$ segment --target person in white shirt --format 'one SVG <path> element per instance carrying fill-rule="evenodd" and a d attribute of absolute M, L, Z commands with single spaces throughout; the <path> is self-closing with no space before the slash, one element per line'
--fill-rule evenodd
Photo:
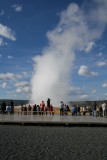
<path fill-rule="evenodd" d="M 60 115 L 63 115 L 64 113 L 64 104 L 62 100 L 60 103 Z"/>
<path fill-rule="evenodd" d="M 103 113 L 103 117 L 106 116 L 107 116 L 106 113 L 107 115 L 107 109 L 106 104 L 107 103 L 103 102 L 102 107 Z"/>
<path fill-rule="evenodd" d="M 7 114 L 11 112 L 11 106 L 9 106 L 9 103 L 6 107 L 6 112 Z"/>

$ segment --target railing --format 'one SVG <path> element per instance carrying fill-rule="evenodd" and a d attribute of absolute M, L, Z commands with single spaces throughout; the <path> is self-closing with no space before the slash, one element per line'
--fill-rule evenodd
<path fill-rule="evenodd" d="M 48 115 L 46 114 L 54 115 L 54 111 L 17 111 L 18 115 L 20 114 L 23 115 Z"/>

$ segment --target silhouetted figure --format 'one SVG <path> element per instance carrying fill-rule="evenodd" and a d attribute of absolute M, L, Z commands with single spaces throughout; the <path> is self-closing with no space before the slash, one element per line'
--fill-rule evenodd
<path fill-rule="evenodd" d="M 77 112 L 80 116 L 81 115 L 80 111 L 80 107 L 81 106 L 77 105 Z"/>
<path fill-rule="evenodd" d="M 15 113 L 14 112 L 14 102 L 11 100 L 10 104 L 11 108 L 11 114 Z"/>
<path fill-rule="evenodd" d="M 100 103 L 99 110 L 99 116 L 102 117 L 103 116 L 102 103 Z"/>
<path fill-rule="evenodd" d="M 75 106 L 75 111 L 77 116 L 77 106 Z"/>
<path fill-rule="evenodd" d="M 66 116 L 70 110 L 69 106 L 67 105 L 65 105 L 64 109 Z"/>
<path fill-rule="evenodd" d="M 28 109 L 28 114 L 32 114 L 31 113 L 32 108 L 29 104 Z"/>
<path fill-rule="evenodd" d="M 26 116 L 27 112 L 27 109 L 26 104 L 23 108 L 24 113 Z"/>
<path fill-rule="evenodd" d="M 50 101 L 51 101 L 49 97 L 47 100 L 47 107 L 48 111 L 50 107 Z"/>
<path fill-rule="evenodd" d="M 5 114 L 6 110 L 6 104 L 3 100 L 1 107 L 1 113 L 4 114 Z"/>
<path fill-rule="evenodd" d="M 36 113 L 37 109 L 36 103 L 33 107 L 33 113 L 34 115 L 38 113 Z"/>

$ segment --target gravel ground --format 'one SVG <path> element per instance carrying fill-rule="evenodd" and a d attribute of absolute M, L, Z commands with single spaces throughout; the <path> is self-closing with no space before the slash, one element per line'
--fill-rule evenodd
<path fill-rule="evenodd" d="M 101 128 L 94 127 L 96 128 L 86 127 L 70 127 L 72 128 L 66 127 L 53 127 L 25 126 L 15 126 L 1 125 L 0 128 L 0 160 L 79 160 L 107 160 L 107 128 L 99 127 Z"/>

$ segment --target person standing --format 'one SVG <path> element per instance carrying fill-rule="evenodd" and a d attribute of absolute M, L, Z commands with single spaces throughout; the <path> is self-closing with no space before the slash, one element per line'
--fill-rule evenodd
<path fill-rule="evenodd" d="M 41 107 L 41 113 L 43 116 L 44 108 L 45 104 L 43 100 L 40 105 Z"/>
<path fill-rule="evenodd" d="M 51 116 L 53 109 L 53 108 L 52 104 L 51 104 L 49 110 Z"/>
<path fill-rule="evenodd" d="M 6 112 L 7 114 L 11 112 L 11 106 L 8 104 L 6 107 Z"/>
<path fill-rule="evenodd" d="M 84 105 L 83 108 L 83 115 L 86 115 L 87 109 L 86 110 L 86 105 Z"/>
<path fill-rule="evenodd" d="M 6 104 L 3 100 L 1 107 L 1 113 L 4 114 L 5 114 L 6 110 Z"/>
<path fill-rule="evenodd" d="M 107 113 L 106 109 L 107 111 L 106 104 L 107 103 L 103 102 L 102 107 L 103 113 L 103 117 L 106 116 L 107 116 L 106 113 Z"/>
<path fill-rule="evenodd" d="M 92 111 L 93 117 L 95 115 L 97 118 L 97 114 L 96 109 L 97 105 L 95 101 L 93 104 L 92 102 Z"/>
<path fill-rule="evenodd" d="M 28 114 L 32 115 L 31 114 L 31 112 L 32 108 L 29 104 L 28 109 Z"/>
<path fill-rule="evenodd" d="M 37 114 L 37 107 L 36 103 L 33 107 L 33 113 L 34 115 Z"/>
<path fill-rule="evenodd" d="M 51 101 L 49 97 L 47 100 L 47 107 L 48 111 L 50 107 L 50 101 Z"/>
<path fill-rule="evenodd" d="M 37 114 L 41 115 L 40 114 L 40 107 L 41 106 L 37 105 Z"/>
<path fill-rule="evenodd" d="M 10 104 L 11 108 L 11 114 L 15 113 L 14 112 L 14 102 L 11 100 Z"/>
<path fill-rule="evenodd" d="M 76 109 L 75 105 L 73 105 L 72 112 L 72 116 L 76 114 Z"/>
<path fill-rule="evenodd" d="M 21 104 L 20 111 L 22 115 L 23 112 L 23 104 Z"/>
<path fill-rule="evenodd" d="M 64 104 L 62 100 L 60 103 L 60 115 L 63 115 L 64 111 Z"/>
<path fill-rule="evenodd" d="M 80 107 L 77 103 L 77 112 L 80 116 L 81 115 L 80 111 Z"/>
<path fill-rule="evenodd" d="M 105 115 L 107 118 L 107 106 L 105 102 Z"/>
<path fill-rule="evenodd" d="M 99 116 L 102 117 L 102 103 L 100 103 L 99 110 Z"/>

